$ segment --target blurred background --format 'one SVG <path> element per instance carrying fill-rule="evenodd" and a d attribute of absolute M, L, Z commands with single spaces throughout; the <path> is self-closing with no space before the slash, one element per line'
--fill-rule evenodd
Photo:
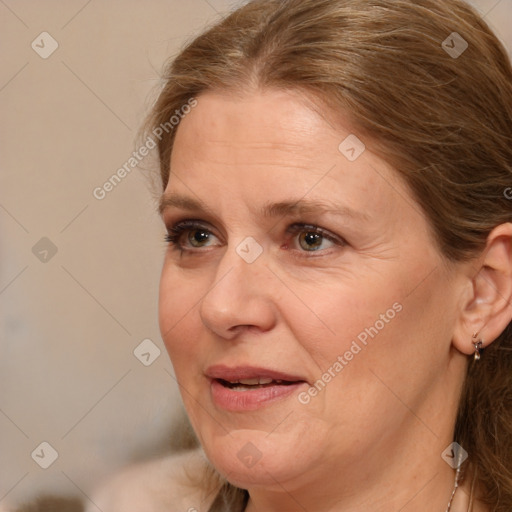
<path fill-rule="evenodd" d="M 172 368 L 159 335 L 157 316 L 158 283 L 164 249 L 164 233 L 155 210 L 155 166 L 148 156 L 113 186 L 103 186 L 128 161 L 140 144 L 136 134 L 158 91 L 161 65 L 204 27 L 243 2 L 230 0 L 59 0 L 0 0 L 0 31 L 2 35 L 0 82 L 1 133 L 0 197 L 0 506 L 16 506 L 43 493 L 87 500 L 88 492 L 109 474 L 129 463 L 177 449 L 176 424 L 182 413 L 178 391 Z M 510 51 L 512 47 L 512 0 L 471 0 Z"/>

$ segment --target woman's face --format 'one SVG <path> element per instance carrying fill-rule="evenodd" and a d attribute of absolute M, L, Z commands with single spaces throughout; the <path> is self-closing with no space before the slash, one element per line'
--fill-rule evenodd
<path fill-rule="evenodd" d="M 426 460 L 441 459 L 432 442 L 448 443 L 456 402 L 447 374 L 451 359 L 451 339 L 457 314 L 456 275 L 441 258 L 422 211 L 396 173 L 354 137 L 350 127 L 332 126 L 295 92 L 259 91 L 240 97 L 209 92 L 199 97 L 197 106 L 180 122 L 171 159 L 172 174 L 162 200 L 162 215 L 173 241 L 166 252 L 160 287 L 160 325 L 189 417 L 209 459 L 233 483 L 241 487 L 282 485 L 289 490 L 326 472 L 349 470 L 343 474 L 372 476 L 372 469 L 392 462 L 399 447 Z"/>

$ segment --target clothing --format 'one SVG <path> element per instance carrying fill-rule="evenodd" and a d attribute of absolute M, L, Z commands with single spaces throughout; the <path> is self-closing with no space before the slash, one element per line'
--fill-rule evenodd
<path fill-rule="evenodd" d="M 134 464 L 124 469 L 104 483 L 93 492 L 86 506 L 86 512 L 98 512 L 98 508 L 104 512 L 207 512 L 216 494 L 204 496 L 204 492 L 199 486 L 195 485 L 189 476 L 198 477 L 198 483 L 207 465 L 207 461 L 201 449 L 168 456 L 142 463 Z"/>

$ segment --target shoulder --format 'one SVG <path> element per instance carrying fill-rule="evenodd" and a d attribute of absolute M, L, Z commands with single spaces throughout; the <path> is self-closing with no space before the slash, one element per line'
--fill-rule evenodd
<path fill-rule="evenodd" d="M 207 493 L 198 482 L 203 482 L 208 466 L 208 462 L 202 450 L 197 449 L 178 454 L 164 457 L 146 462 L 132 465 L 124 469 L 112 477 L 93 493 L 86 508 L 86 512 L 146 512 L 206 512 L 215 497 L 215 493 Z"/>

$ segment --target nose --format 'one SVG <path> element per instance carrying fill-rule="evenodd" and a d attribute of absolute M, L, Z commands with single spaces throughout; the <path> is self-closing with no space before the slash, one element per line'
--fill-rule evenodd
<path fill-rule="evenodd" d="M 206 294 L 201 301 L 199 311 L 202 322 L 212 332 L 225 339 L 232 339 L 248 329 L 264 332 L 272 329 L 276 322 L 277 310 L 275 306 L 275 294 L 272 289 L 272 274 L 265 264 L 263 255 L 251 263 L 246 262 L 233 248 L 229 246 L 216 268 L 215 278 Z"/>

